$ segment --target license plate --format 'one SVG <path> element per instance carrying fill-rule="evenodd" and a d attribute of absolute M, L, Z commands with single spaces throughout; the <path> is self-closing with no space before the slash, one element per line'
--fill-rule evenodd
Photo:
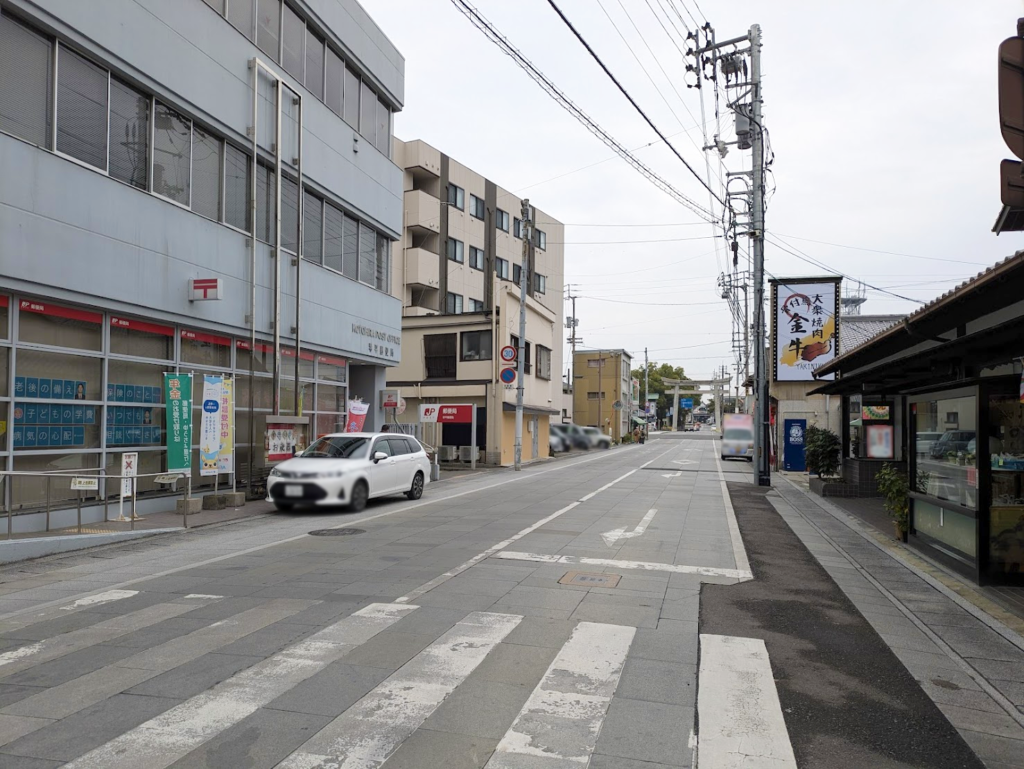
<path fill-rule="evenodd" d="M 300 485 L 285 485 L 285 497 L 303 497 L 303 487 Z"/>

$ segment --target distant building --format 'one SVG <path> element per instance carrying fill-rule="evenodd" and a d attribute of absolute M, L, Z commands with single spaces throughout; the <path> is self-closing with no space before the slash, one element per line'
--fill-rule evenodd
<path fill-rule="evenodd" d="M 606 349 L 602 350 L 577 350 L 574 362 L 574 400 L 573 419 L 577 424 L 597 427 L 617 441 L 632 430 L 631 424 L 635 408 L 631 367 L 632 356 L 624 349 Z"/>

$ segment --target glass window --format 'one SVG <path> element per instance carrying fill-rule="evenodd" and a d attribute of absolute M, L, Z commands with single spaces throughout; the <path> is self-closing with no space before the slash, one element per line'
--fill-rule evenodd
<path fill-rule="evenodd" d="M 24 342 L 97 351 L 102 350 L 102 314 L 39 301 L 22 299 L 20 303 L 19 326 L 19 339 Z"/>
<path fill-rule="evenodd" d="M 303 457 L 357 458 L 366 458 L 370 439 L 366 437 L 346 436 L 339 436 L 316 441 L 303 452 Z"/>
<path fill-rule="evenodd" d="M 325 204 L 324 213 L 324 232 L 323 265 L 339 272 L 343 269 L 342 261 L 344 228 L 344 216 L 340 210 L 329 204 Z"/>
<path fill-rule="evenodd" d="M 354 280 L 358 280 L 359 250 L 359 222 L 345 215 L 344 222 L 344 235 L 343 274 Z"/>
<path fill-rule="evenodd" d="M 19 390 L 19 379 L 23 378 L 25 398 L 50 398 L 62 400 L 101 400 L 102 359 L 61 353 L 39 351 L 22 348 L 18 352 L 16 366 L 16 390 Z"/>
<path fill-rule="evenodd" d="M 58 76 L 57 123 L 57 150 L 102 170 L 107 170 L 108 73 L 63 45 L 59 47 Z"/>
<path fill-rule="evenodd" d="M 375 285 L 377 290 L 388 292 L 390 291 L 389 281 L 390 271 L 390 241 L 385 235 L 378 233 L 376 241 L 376 262 Z"/>
<path fill-rule="evenodd" d="M 371 286 L 375 285 L 376 265 L 376 233 L 368 226 L 360 222 L 359 226 L 360 238 L 359 281 Z"/>
<path fill-rule="evenodd" d="M 222 15 L 224 14 L 225 0 L 205 0 L 205 2 L 219 14 Z"/>
<path fill-rule="evenodd" d="M 461 314 L 463 311 L 463 296 L 455 293 L 448 293 L 446 296 L 446 310 L 448 314 Z"/>
<path fill-rule="evenodd" d="M 330 109 L 340 116 L 342 112 L 344 81 L 344 65 L 342 59 L 329 46 L 326 51 L 326 69 L 325 102 Z"/>
<path fill-rule="evenodd" d="M 308 90 L 319 99 L 324 100 L 324 66 L 325 48 L 324 41 L 307 28 L 306 32 L 305 69 L 305 76 L 304 81 Z"/>
<path fill-rule="evenodd" d="M 428 334 L 424 336 L 424 360 L 427 379 L 445 378 L 450 379 L 456 377 L 456 351 L 458 334 Z"/>
<path fill-rule="evenodd" d="M 539 230 L 535 230 L 535 245 L 542 250 L 546 250 L 546 232 Z"/>
<path fill-rule="evenodd" d="M 9 338 L 10 297 L 4 295 L 0 295 L 0 338 L 5 340 Z"/>
<path fill-rule="evenodd" d="M 501 209 L 496 209 L 496 227 L 501 230 L 507 233 L 509 230 L 509 214 Z"/>
<path fill-rule="evenodd" d="M 517 286 L 520 284 L 522 275 L 521 274 L 522 271 L 521 264 L 512 264 L 512 280 Z"/>
<path fill-rule="evenodd" d="M 971 395 L 952 398 L 939 398 L 912 403 L 912 444 L 915 448 L 916 470 L 913 486 L 916 491 L 969 508 L 977 508 L 976 396 Z"/>
<path fill-rule="evenodd" d="M 470 196 L 470 213 L 473 217 L 483 220 L 485 215 L 485 205 L 483 200 L 472 194 Z"/>
<path fill-rule="evenodd" d="M 292 252 L 297 252 L 298 238 L 298 202 L 298 186 L 296 182 L 287 176 L 283 176 L 281 187 L 281 204 L 282 208 L 281 223 L 281 244 L 282 248 Z"/>
<path fill-rule="evenodd" d="M 55 454 L 16 457 L 14 461 L 14 471 L 25 472 L 51 473 L 55 471 L 82 470 L 98 467 L 99 454 L 75 453 L 73 454 Z M 46 488 L 48 483 L 43 476 L 21 476 L 12 484 L 13 506 L 15 510 L 45 507 L 47 498 Z M 79 492 L 70 490 L 70 477 L 63 481 L 49 481 L 51 506 L 65 506 L 75 503 Z M 96 499 L 96 492 L 84 492 L 82 499 Z M 50 448 L 49 443 L 41 448 Z"/>
<path fill-rule="evenodd" d="M 220 221 L 220 205 L 221 159 L 224 143 L 218 138 L 194 127 L 193 142 L 192 211 L 215 221 Z"/>
<path fill-rule="evenodd" d="M 980 460 L 987 461 L 991 469 L 991 503 L 989 513 L 989 571 L 1001 575 L 1019 574 L 1024 572 L 1024 544 L 1020 535 L 1024 528 L 1024 406 L 1017 395 L 1008 393 L 991 396 L 989 402 L 989 429 L 986 441 L 967 448 L 976 452 Z"/>
<path fill-rule="evenodd" d="M 163 374 L 169 370 L 165 365 L 111 359 L 108 363 L 108 373 L 107 400 L 140 403 L 162 403 Z M 117 397 L 119 387 L 133 388 L 133 396 Z M 154 397 L 153 388 L 157 388 L 159 397 Z M 139 387 L 143 388 L 143 392 L 138 392 Z M 145 388 L 150 388 L 148 393 Z"/>
<path fill-rule="evenodd" d="M 260 68 L 257 75 L 257 146 L 271 154 L 275 152 L 274 146 L 276 142 L 277 120 L 277 81 L 270 76 L 264 69 Z"/>
<path fill-rule="evenodd" d="M 227 19 L 232 25 L 248 38 L 252 40 L 253 34 L 253 18 L 254 0 L 233 0 L 229 4 L 227 10 Z"/>
<path fill-rule="evenodd" d="M 460 263 L 464 263 L 464 242 L 450 238 L 447 241 L 447 259 Z"/>
<path fill-rule="evenodd" d="M 52 41 L 17 22 L 8 15 L 0 15 L 0 130 L 46 148 L 51 147 L 53 90 L 52 85 Z"/>
<path fill-rule="evenodd" d="M 513 233 L 514 237 L 522 239 L 522 220 L 517 217 L 513 219 Z"/>
<path fill-rule="evenodd" d="M 346 387 L 321 384 L 317 385 L 316 396 L 316 401 L 317 411 L 341 412 L 345 411 L 346 403 Z"/>
<path fill-rule="evenodd" d="M 150 97 L 115 79 L 110 80 L 110 108 L 109 173 L 113 177 L 140 189 L 146 189 L 148 182 L 148 156 L 150 113 Z"/>
<path fill-rule="evenodd" d="M 359 104 L 360 82 L 359 77 L 354 70 L 346 66 L 344 80 L 344 120 L 352 127 L 357 129 L 359 117 Z"/>
<path fill-rule="evenodd" d="M 501 258 L 495 258 L 495 272 L 500 279 L 509 280 L 509 264 L 508 260 Z"/>
<path fill-rule="evenodd" d="M 154 474 L 165 472 L 167 451 L 150 451 L 140 451 L 137 460 L 137 472 L 140 477 L 135 480 L 137 495 L 151 497 L 167 495 L 172 493 L 181 494 L 184 487 L 184 480 L 177 483 L 177 491 L 172 492 L 173 486 L 157 483 Z M 106 474 L 111 475 L 118 475 L 121 471 L 122 456 L 121 449 L 106 454 Z M 119 498 L 119 479 L 109 477 L 106 481 L 106 492 L 112 501 Z M 199 477 L 199 469 L 195 467 L 192 477 L 192 489 L 196 488 Z M 231 0 L 233 5 L 240 0 Z"/>
<path fill-rule="evenodd" d="M 469 250 L 469 266 L 479 270 L 484 270 L 484 250 L 471 246 Z"/>
<path fill-rule="evenodd" d="M 281 0 L 258 0 L 258 15 L 257 46 L 266 53 L 276 62 L 279 56 L 281 13 Z"/>
<path fill-rule="evenodd" d="M 174 355 L 174 327 L 139 320 L 116 317 L 110 318 L 110 350 L 115 354 L 162 360 L 172 360 Z"/>
<path fill-rule="evenodd" d="M 470 332 L 463 332 L 461 336 L 461 359 L 464 361 L 471 361 L 490 360 L 492 357 L 492 336 L 490 331 L 474 331 Z"/>
<path fill-rule="evenodd" d="M 257 342 L 255 355 L 250 355 L 249 351 L 250 343 L 246 340 L 236 340 L 236 370 L 248 372 L 251 364 L 255 373 L 271 374 L 273 370 L 274 360 L 273 345 Z"/>
<path fill-rule="evenodd" d="M 544 294 L 546 293 L 546 276 L 535 272 L 534 277 L 534 289 L 537 293 Z"/>
<path fill-rule="evenodd" d="M 224 368 L 231 368 L 231 341 L 229 337 L 185 329 L 180 331 L 181 357 L 182 362 L 206 366 Z"/>
<path fill-rule="evenodd" d="M 323 257 L 323 200 L 308 192 L 304 192 L 303 215 L 304 222 L 303 227 L 303 258 L 320 265 Z"/>
<path fill-rule="evenodd" d="M 484 312 L 484 304 L 482 300 L 470 298 L 469 301 L 470 312 Z"/>
<path fill-rule="evenodd" d="M 551 380 L 551 350 L 543 346 L 537 345 L 537 369 L 536 376 L 542 379 Z"/>
<path fill-rule="evenodd" d="M 369 84 L 364 81 L 361 85 L 360 108 L 360 124 L 359 131 L 371 144 L 375 144 L 376 110 L 377 99 Z"/>
<path fill-rule="evenodd" d="M 303 78 L 305 27 L 303 19 L 289 6 L 285 4 L 283 10 L 282 39 L 282 57 L 281 62 L 284 69 L 301 83 Z"/>
<path fill-rule="evenodd" d="M 300 354 L 299 367 L 299 375 L 301 379 L 312 379 L 314 376 L 314 354 L 304 349 Z M 282 346 L 282 366 L 283 370 L 287 371 L 289 377 L 294 378 L 295 372 L 295 348 Z"/>
<path fill-rule="evenodd" d="M 155 110 L 155 122 L 153 164 L 153 192 L 187 206 L 190 200 L 191 128 L 191 121 L 164 105 L 157 103 Z"/>
<path fill-rule="evenodd" d="M 378 99 L 377 103 L 376 120 L 376 146 L 379 151 L 387 157 L 390 157 L 390 137 L 389 133 L 390 121 L 389 109 L 385 103 Z"/>
<path fill-rule="evenodd" d="M 0 397 L 5 397 L 11 395 L 8 391 L 9 387 L 9 357 L 10 349 L 6 347 L 0 347 Z M 6 443 L 6 439 L 2 433 L 0 433 L 0 450 L 5 450 Z M 22 391 L 17 395 L 24 397 L 24 386 L 23 379 L 20 388 Z M 6 426 L 6 415 L 0 419 Z"/>
<path fill-rule="evenodd" d="M 453 184 L 448 184 L 448 204 L 454 206 L 460 210 L 464 210 L 465 204 L 465 192 L 463 188 Z"/>
<path fill-rule="evenodd" d="M 271 377 L 263 377 L 257 376 L 255 390 L 252 395 L 254 400 L 253 409 L 273 409 L 273 381 Z M 235 378 L 237 393 L 237 403 L 240 407 L 239 412 L 248 409 L 250 393 L 249 383 L 250 379 L 248 375 L 240 375 Z"/>
<path fill-rule="evenodd" d="M 275 243 L 276 228 L 275 224 L 276 212 L 276 175 L 274 171 L 261 163 L 257 167 L 257 201 L 256 224 L 256 238 L 271 245 Z"/>
<path fill-rule="evenodd" d="M 243 151 L 232 145 L 227 144 L 225 150 L 225 203 L 224 222 L 246 232 L 250 232 L 250 184 L 251 162 L 249 156 Z"/>
<path fill-rule="evenodd" d="M 346 380 L 346 360 L 322 354 L 317 356 L 317 375 L 319 379 L 344 383 Z"/>
<path fill-rule="evenodd" d="M 345 431 L 345 415 L 341 413 L 334 414 L 330 413 L 317 413 L 316 418 L 316 433 L 317 437 L 322 437 L 334 433 L 340 433 Z"/>
<path fill-rule="evenodd" d="M 298 128 L 299 116 L 298 93 L 285 85 L 282 89 L 281 120 L 281 150 L 282 162 L 296 168 L 299 151 L 299 133 Z"/>

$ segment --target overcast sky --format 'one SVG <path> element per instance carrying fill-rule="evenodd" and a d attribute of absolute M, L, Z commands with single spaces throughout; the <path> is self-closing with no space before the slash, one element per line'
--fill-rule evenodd
<path fill-rule="evenodd" d="M 557 0 L 559 6 L 661 130 L 693 166 L 703 172 L 700 95 L 685 87 L 682 30 L 706 14 L 720 40 L 744 35 L 753 22 L 763 27 L 764 118 L 775 154 L 774 192 L 769 202 L 766 231 L 845 275 L 926 302 L 1021 247 L 1019 234 L 996 236 L 990 231 L 999 209 L 998 162 L 1009 155 L 997 131 L 996 49 L 1024 12 L 1022 1 L 865 0 L 859 3 L 734 0 Z M 729 311 L 716 288 L 716 278 L 727 266 L 725 248 L 710 228 L 617 157 L 562 109 L 462 16 L 450 0 L 361 0 L 406 59 L 406 105 L 394 124 L 399 139 L 422 139 L 566 222 L 566 279 L 578 294 L 577 313 L 585 346 L 623 347 L 642 358 L 645 345 L 652 360 L 682 365 L 690 378 L 706 377 L 722 363 L 734 369 Z M 616 138 L 682 192 L 708 206 L 708 194 L 635 112 L 544 0 L 477 0 L 475 7 L 570 98 Z M 779 277 L 820 275 L 824 272 L 768 244 L 765 269 Z M 869 290 L 864 313 L 906 313 L 921 305 Z M 724 162 L 730 172 L 749 167 L 749 154 L 732 147 Z M 716 132 L 711 91 L 704 91 L 709 136 Z M 734 138 L 733 118 L 721 105 L 722 134 Z"/>

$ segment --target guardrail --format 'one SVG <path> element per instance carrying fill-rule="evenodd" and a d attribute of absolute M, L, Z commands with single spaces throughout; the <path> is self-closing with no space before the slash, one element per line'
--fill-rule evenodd
<path fill-rule="evenodd" d="M 83 468 L 71 470 L 59 470 L 47 472 L 12 471 L 0 471 L 0 495 L 7 494 L 6 514 L 6 540 L 13 537 L 14 493 L 16 481 L 23 478 L 43 478 L 45 489 L 45 531 L 49 533 L 52 505 L 52 493 L 55 481 L 67 481 L 66 489 L 68 493 L 74 492 L 77 512 L 77 533 L 82 533 L 82 491 L 94 491 L 98 502 L 102 489 L 102 502 L 104 510 L 104 523 L 110 522 L 109 515 L 110 496 L 107 492 L 107 481 L 112 479 L 119 482 L 120 494 L 116 495 L 122 509 L 126 500 L 130 500 L 130 530 L 135 531 L 137 492 L 138 479 L 152 478 L 158 484 L 172 484 L 184 479 L 183 501 L 191 498 L 191 476 L 183 472 L 151 473 L 132 475 L 114 475 L 106 473 L 103 468 Z M 188 508 L 187 503 L 183 505 L 183 527 L 188 529 Z M 35 513 L 40 511 L 35 509 L 27 512 Z M 119 519 L 124 520 L 123 511 Z"/>

